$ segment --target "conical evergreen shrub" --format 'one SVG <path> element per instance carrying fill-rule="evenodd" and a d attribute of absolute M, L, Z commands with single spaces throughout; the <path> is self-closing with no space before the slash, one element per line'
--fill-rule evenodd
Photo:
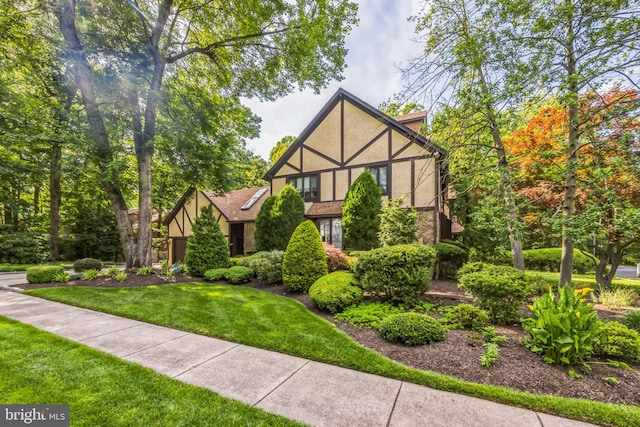
<path fill-rule="evenodd" d="M 189 273 L 194 276 L 203 277 L 207 270 L 218 268 L 227 268 L 229 264 L 229 247 L 228 242 L 214 216 L 211 206 L 206 206 L 201 209 L 201 214 L 196 219 L 193 226 L 193 234 L 188 238 L 184 262 Z"/>
<path fill-rule="evenodd" d="M 290 291 L 297 292 L 307 292 L 311 285 L 318 279 L 323 276 L 328 274 L 328 270 L 325 252 L 322 244 L 320 235 L 315 225 L 312 221 L 306 220 L 299 225 L 295 230 L 286 249 L 283 262 L 283 282 Z"/>
<path fill-rule="evenodd" d="M 382 208 L 381 191 L 375 179 L 370 172 L 365 171 L 353 182 L 346 195 L 342 211 L 342 223 L 344 231 L 344 247 L 348 249 L 359 250 L 370 250 L 379 246 L 378 233 L 380 229 L 380 215 Z"/>

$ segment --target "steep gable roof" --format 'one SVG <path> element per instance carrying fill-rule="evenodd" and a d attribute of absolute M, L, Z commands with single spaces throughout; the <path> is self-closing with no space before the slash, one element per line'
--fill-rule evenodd
<path fill-rule="evenodd" d="M 383 113 L 344 89 L 340 88 L 331 98 L 292 144 L 264 176 L 265 180 L 270 181 L 278 170 L 285 164 L 297 149 L 303 145 L 306 140 L 341 100 L 345 100 L 381 122 L 388 125 L 395 130 L 423 147 L 430 152 L 439 156 L 446 156 L 446 151 L 423 136 L 415 132 L 406 126 Z"/>
<path fill-rule="evenodd" d="M 200 191 L 206 198 L 225 218 L 229 222 L 239 222 L 254 221 L 264 202 L 270 194 L 270 187 L 257 187 L 247 189 L 235 190 L 221 196 L 212 191 Z M 185 193 L 164 221 L 164 225 L 168 225 L 186 203 L 191 195 L 196 191 L 192 186 Z M 249 208 L 241 209 L 245 204 L 257 194 L 260 190 L 264 190 Z"/>

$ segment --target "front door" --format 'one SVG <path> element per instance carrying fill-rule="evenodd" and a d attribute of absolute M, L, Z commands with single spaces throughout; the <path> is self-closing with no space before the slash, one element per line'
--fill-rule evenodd
<path fill-rule="evenodd" d="M 322 218 L 318 220 L 318 226 L 322 241 L 333 245 L 337 248 L 342 249 L 342 231 L 341 218 Z"/>
<path fill-rule="evenodd" d="M 244 255 L 244 223 L 240 223 L 238 224 L 231 224 L 230 231 L 230 238 L 229 240 L 231 244 L 231 256 Z"/>

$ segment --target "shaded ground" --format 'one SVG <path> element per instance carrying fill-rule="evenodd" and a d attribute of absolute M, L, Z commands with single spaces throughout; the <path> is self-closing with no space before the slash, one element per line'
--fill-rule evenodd
<path fill-rule="evenodd" d="M 633 372 L 605 364 L 606 360 L 593 358 L 589 364 L 591 371 L 586 373 L 579 367 L 573 368 L 584 377 L 576 380 L 568 375 L 569 368 L 549 365 L 543 362 L 542 358 L 524 347 L 519 340 L 526 335 L 519 325 L 496 328 L 499 333 L 508 337 L 507 342 L 500 347 L 500 355 L 493 367 L 487 369 L 481 366 L 479 360 L 484 351 L 482 343 L 473 332 L 451 330 L 444 341 L 429 345 L 410 347 L 389 343 L 382 339 L 377 331 L 369 329 L 357 329 L 343 322 L 336 322 L 332 315 L 317 310 L 306 294 L 290 294 L 283 285 L 271 286 L 258 281 L 245 285 L 299 300 L 311 311 L 332 322 L 359 343 L 405 365 L 444 374 L 470 382 L 503 386 L 533 393 L 586 399 L 604 402 L 640 405 L 640 362 L 625 361 L 637 371 Z M 114 279 L 102 278 L 93 281 L 77 280 L 67 284 L 21 285 L 24 290 L 38 287 L 67 286 L 134 287 L 168 283 L 157 276 L 137 276 L 130 274 L 125 282 L 118 282 Z M 454 281 L 433 281 L 427 296 L 431 302 L 443 305 L 454 305 L 466 300 Z M 620 313 L 596 306 L 601 318 L 616 319 Z M 202 280 L 178 274 L 177 282 L 201 281 Z M 612 380 L 605 379 L 616 378 L 617 384 Z"/>

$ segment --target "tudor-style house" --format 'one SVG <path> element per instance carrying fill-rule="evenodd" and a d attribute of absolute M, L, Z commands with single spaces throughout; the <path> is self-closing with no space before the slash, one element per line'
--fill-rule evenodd
<path fill-rule="evenodd" d="M 418 133 L 426 113 L 416 113 L 393 119 L 341 88 L 328 102 L 297 139 L 267 173 L 265 179 L 271 183 L 271 194 L 277 194 L 287 182 L 297 188 L 305 200 L 307 217 L 317 223 L 323 240 L 338 247 L 342 247 L 342 205 L 351 183 L 365 170 L 370 171 L 377 181 L 382 191 L 383 200 L 405 196 L 405 203 L 418 209 L 419 240 L 424 243 L 433 243 L 450 236 L 451 223 L 445 212 L 445 200 L 447 187 L 446 152 Z"/>
<path fill-rule="evenodd" d="M 216 196 L 208 192 L 189 189 L 164 222 L 169 228 L 169 262 L 182 261 L 193 222 L 205 203 L 212 204 L 223 232 L 229 239 L 232 255 L 255 251 L 255 219 L 265 199 L 271 194 L 277 194 L 288 183 L 297 188 L 306 202 L 305 216 L 316 222 L 323 240 L 342 248 L 342 205 L 351 183 L 365 170 L 370 171 L 380 185 L 384 201 L 404 196 L 406 205 L 414 206 L 418 210 L 419 242 L 432 243 L 451 236 L 451 224 L 445 205 L 447 190 L 447 152 L 420 134 L 420 128 L 426 113 L 415 113 L 393 119 L 341 88 L 327 103 L 265 176 L 271 187 L 232 191 L 224 196 Z"/>

